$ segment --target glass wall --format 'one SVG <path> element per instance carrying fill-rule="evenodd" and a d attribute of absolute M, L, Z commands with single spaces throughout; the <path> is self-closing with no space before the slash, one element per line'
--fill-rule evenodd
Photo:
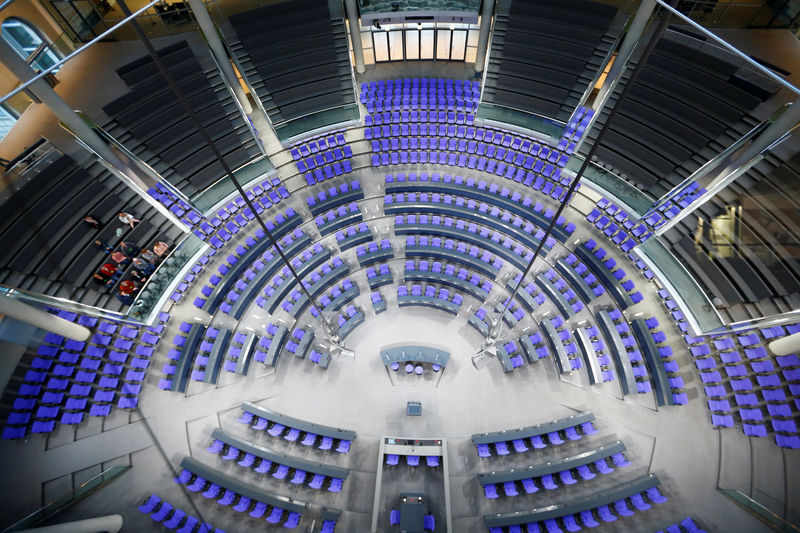
<path fill-rule="evenodd" d="M 8 111 L 4 106 L 0 106 L 0 140 L 2 140 L 16 123 L 18 116 Z"/>
<path fill-rule="evenodd" d="M 477 55 L 477 48 L 479 24 L 421 23 L 384 24 L 366 29 L 362 28 L 362 44 L 364 51 L 365 65 L 396 61 L 407 61 L 426 60 L 474 62 Z"/>
<path fill-rule="evenodd" d="M 3 21 L 0 31 L 4 40 L 30 65 L 36 70 L 44 70 L 48 69 L 57 63 L 61 57 L 54 50 L 52 46 L 35 26 L 24 20 L 16 17 L 9 17 Z M 58 69 L 53 69 L 52 74 L 56 73 Z"/>

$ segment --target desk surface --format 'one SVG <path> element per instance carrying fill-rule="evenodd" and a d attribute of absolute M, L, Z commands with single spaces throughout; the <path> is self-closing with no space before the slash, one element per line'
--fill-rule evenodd
<path fill-rule="evenodd" d="M 409 361 L 433 363 L 445 366 L 449 360 L 450 354 L 442 350 L 424 346 L 417 346 L 412 345 L 408 346 L 400 346 L 388 348 L 381 350 L 380 354 L 384 365 L 390 365 L 391 363 Z"/>
<path fill-rule="evenodd" d="M 423 533 L 424 529 L 424 517 L 427 505 L 424 495 L 420 493 L 401 493 L 402 502 L 401 504 L 400 527 L 401 531 L 409 533 Z"/>

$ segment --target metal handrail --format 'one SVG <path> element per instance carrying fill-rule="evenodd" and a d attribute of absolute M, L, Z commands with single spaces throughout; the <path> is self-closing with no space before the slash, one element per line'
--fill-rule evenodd
<path fill-rule="evenodd" d="M 113 466 L 107 469 L 83 483 L 75 489 L 32 512 L 2 531 L 5 533 L 29 528 L 44 520 L 48 519 L 57 514 L 67 507 L 89 495 L 107 483 L 115 479 L 132 468 L 132 464 L 123 466 Z"/>

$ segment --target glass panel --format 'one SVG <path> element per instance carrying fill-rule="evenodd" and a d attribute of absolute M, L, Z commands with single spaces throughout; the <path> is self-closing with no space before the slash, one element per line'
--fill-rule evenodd
<path fill-rule="evenodd" d="M 762 6 L 760 6 L 756 15 L 752 21 L 750 26 L 768 26 L 786 24 L 787 21 L 780 17 L 780 14 L 775 12 L 768 2 L 764 2 Z M 783 2 L 772 3 L 779 7 Z"/>
<path fill-rule="evenodd" d="M 80 2 L 66 1 L 56 1 L 51 3 L 69 27 L 74 32 L 79 36 L 80 40 L 85 41 L 91 40 L 95 35 L 91 26 L 99 21 L 97 13 L 93 10 L 89 3 L 85 1 Z"/>
<path fill-rule="evenodd" d="M 419 49 L 419 30 L 406 30 L 406 60 L 416 60 L 420 58 Z"/>
<path fill-rule="evenodd" d="M 461 12 L 474 13 L 478 12 L 480 5 L 480 0 L 449 0 L 444 3 L 431 0 L 358 0 L 359 9 L 362 14 L 389 13 L 398 11 L 402 12 L 407 11 L 434 11 L 443 10 Z"/>
<path fill-rule="evenodd" d="M 365 65 L 370 65 L 375 63 L 375 59 L 373 50 L 372 48 L 368 48 L 363 50 L 364 56 L 364 61 Z"/>
<path fill-rule="evenodd" d="M 463 61 L 465 57 L 465 49 L 467 36 L 467 32 L 462 30 L 457 30 L 452 32 L 451 56 L 451 60 Z"/>
<path fill-rule="evenodd" d="M 660 238 L 651 238 L 635 249 L 638 256 L 642 258 L 646 265 L 655 272 L 659 280 L 676 300 L 680 308 L 693 328 L 700 332 L 716 329 L 722 325 L 722 320 L 711 304 L 709 298 L 692 275 L 688 272 L 682 259 L 676 256 L 661 242 Z"/>
<path fill-rule="evenodd" d="M 404 57 L 403 42 L 403 31 L 395 31 L 397 30 L 388 32 L 389 36 L 390 59 L 394 61 L 402 61 Z"/>
<path fill-rule="evenodd" d="M 470 29 L 468 33 L 468 37 L 467 46 L 472 47 L 477 47 L 478 42 L 479 38 L 479 30 L 475 29 Z"/>
<path fill-rule="evenodd" d="M 26 60 L 43 42 L 42 40 L 30 26 L 19 20 L 13 19 L 8 19 L 2 23 L 2 31 L 4 39 Z"/>
<path fill-rule="evenodd" d="M 46 48 L 40 52 L 38 56 L 31 62 L 31 66 L 36 70 L 45 70 L 51 67 L 57 63 L 60 59 L 51 50 Z"/>
<path fill-rule="evenodd" d="M 364 49 L 372 49 L 373 45 L 372 35 L 372 31 L 361 31 L 362 47 Z"/>
<path fill-rule="evenodd" d="M 44 41 L 38 33 L 37 29 L 23 21 L 12 17 L 5 20 L 0 31 L 4 40 L 24 59 L 30 63 L 33 68 L 45 70 L 57 63 L 59 58 L 51 49 L 50 45 Z"/>
<path fill-rule="evenodd" d="M 421 36 L 420 59 L 434 59 L 434 51 L 435 35 L 434 30 L 430 30 L 422 29 L 421 32 Z"/>
<path fill-rule="evenodd" d="M 162 309 L 174 289 L 181 281 L 192 266 L 209 247 L 206 243 L 190 233 L 186 237 L 162 262 L 144 285 L 129 310 L 128 316 L 146 323 L 151 322 L 155 314 Z"/>
<path fill-rule="evenodd" d="M 4 107 L 0 106 L 0 141 L 4 138 L 16 123 L 17 119 L 7 111 Z"/>
<path fill-rule="evenodd" d="M 472 63 L 475 63 L 477 58 L 477 48 L 475 47 L 468 47 L 466 53 L 465 61 Z"/>
<path fill-rule="evenodd" d="M 376 62 L 389 61 L 388 36 L 386 32 L 382 31 L 373 32 L 373 37 L 375 58 Z"/>
<path fill-rule="evenodd" d="M 450 44 L 451 30 L 443 30 L 439 29 L 441 30 L 437 30 L 437 36 L 436 59 L 441 59 L 448 60 L 450 51 Z"/>

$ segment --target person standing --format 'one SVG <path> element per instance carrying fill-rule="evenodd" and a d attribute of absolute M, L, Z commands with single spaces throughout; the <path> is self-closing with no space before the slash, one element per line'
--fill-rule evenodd
<path fill-rule="evenodd" d="M 100 240 L 95 240 L 93 244 L 96 246 L 105 253 L 107 254 L 112 253 L 113 249 L 107 242 Z"/>
<path fill-rule="evenodd" d="M 135 245 L 125 241 L 122 241 L 119 246 L 122 253 L 127 257 L 132 259 L 137 256 L 141 252 L 141 248 Z"/>
<path fill-rule="evenodd" d="M 111 263 L 105 263 L 99 270 L 99 271 L 93 274 L 93 279 L 98 282 L 110 287 L 114 285 L 123 272 L 119 270 Z"/>
<path fill-rule="evenodd" d="M 157 241 L 153 246 L 153 251 L 157 256 L 162 257 L 169 249 L 168 245 L 165 242 L 161 241 Z"/>
<path fill-rule="evenodd" d="M 147 249 L 143 249 L 138 257 L 154 266 L 158 262 L 158 257 L 155 253 Z"/>
<path fill-rule="evenodd" d="M 148 276 L 155 271 L 155 266 L 148 262 L 139 258 L 136 258 L 132 260 L 134 265 L 144 276 Z"/>
<path fill-rule="evenodd" d="M 124 224 L 126 224 L 133 228 L 135 227 L 135 224 L 141 222 L 139 219 L 137 219 L 132 215 L 125 212 L 119 212 L 118 215 L 119 220 Z"/>

